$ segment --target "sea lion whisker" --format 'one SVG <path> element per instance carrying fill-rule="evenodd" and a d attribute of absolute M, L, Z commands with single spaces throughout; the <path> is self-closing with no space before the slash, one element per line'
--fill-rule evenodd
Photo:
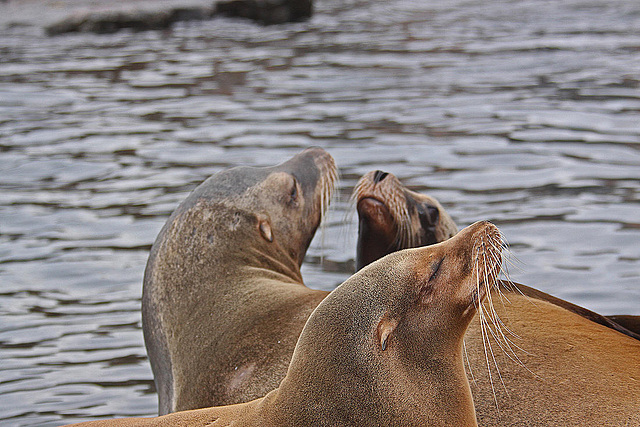
<path fill-rule="evenodd" d="M 495 310 L 494 304 L 492 299 L 492 295 L 493 294 L 489 293 L 488 298 L 490 309 L 490 316 L 492 320 L 496 326 L 499 330 L 501 335 L 507 344 L 511 341 L 504 335 L 503 328 L 511 335 L 517 338 L 521 338 L 516 334 L 504 323 Z M 504 307 L 504 298 L 506 298 L 500 289 L 500 287 L 495 285 L 498 276 L 502 270 L 502 264 L 500 270 L 492 270 L 491 275 L 492 283 L 494 283 L 494 288 L 497 292 L 500 298 Z M 501 265 L 501 260 L 496 253 L 490 252 L 488 256 L 489 256 L 492 261 L 497 264 L 500 263 Z M 495 249 L 499 248 L 495 245 L 493 245 Z"/>
<path fill-rule="evenodd" d="M 514 332 L 504 323 L 495 310 L 495 309 L 492 305 L 492 311 L 494 314 L 494 322 L 500 326 L 501 330 L 503 329 L 507 331 L 509 335 L 510 335 L 515 338 L 520 339 L 522 338 Z"/>
<path fill-rule="evenodd" d="M 525 353 L 530 355 L 530 353 L 519 346 L 504 334 L 503 330 L 505 330 L 512 336 L 518 339 L 522 338 L 513 332 L 502 320 L 495 310 L 491 296 L 489 293 L 487 300 L 490 308 L 488 316 L 492 321 L 499 333 L 498 335 L 494 334 L 489 324 L 487 325 L 497 343 L 503 351 L 512 361 L 516 362 L 537 377 L 522 361 L 517 354 L 513 347 Z M 497 255 L 493 254 L 489 254 L 489 257 L 495 258 L 497 263 Z M 494 273 L 493 280 L 498 275 L 500 271 Z M 497 287 L 500 296 L 502 293 L 498 287 Z"/>
<path fill-rule="evenodd" d="M 480 308 L 479 313 L 483 343 L 485 350 L 485 360 L 487 365 L 487 369 L 497 410 L 500 411 L 491 373 L 490 363 L 488 355 L 490 353 L 499 378 L 507 395 L 509 394 L 496 359 L 489 337 L 491 335 L 504 353 L 510 358 L 509 351 L 507 351 L 501 341 L 508 342 L 502 331 L 501 326 L 502 322 L 494 309 L 490 290 L 487 290 L 487 303 L 489 308 L 485 309 L 483 303 Z M 483 260 L 483 267 L 482 272 L 484 283 L 489 284 L 494 284 L 499 271 L 494 268 L 490 268 L 489 265 L 500 265 L 501 261 L 496 254 L 491 251 L 484 250 L 482 254 Z M 490 239 L 488 246 L 483 237 L 479 246 L 493 248 L 493 243 Z M 475 268 L 478 278 L 478 283 L 480 272 L 478 266 L 478 256 L 475 257 L 476 263 Z M 491 327 L 488 318 L 494 324 L 495 330 Z M 492 264 L 487 263 L 488 260 L 492 261 Z M 506 339 L 504 341 L 501 336 Z M 487 346 L 489 350 L 487 353 Z M 506 344 L 511 351 L 510 347 Z"/>
<path fill-rule="evenodd" d="M 328 167 L 328 171 L 322 175 L 320 186 L 321 187 L 320 194 L 320 222 L 319 226 L 320 230 L 320 242 L 321 250 L 320 263 L 322 264 L 324 260 L 324 247 L 326 227 L 329 209 L 331 209 L 331 201 L 335 194 L 335 189 L 339 182 L 339 175 L 334 162 L 329 166 L 325 166 L 325 171 Z"/>
<path fill-rule="evenodd" d="M 502 336 L 502 344 L 500 338 L 492 333 L 496 342 L 503 351 L 506 356 L 511 360 L 524 368 L 533 375 L 538 378 L 540 378 L 539 376 L 529 369 L 526 365 L 520 358 L 512 347 L 512 346 L 519 350 L 528 355 L 533 355 L 519 346 L 507 337 L 501 332 Z M 509 351 L 505 350 L 504 346 L 506 346 Z M 489 330 L 491 330 L 490 326 L 488 325 Z M 499 371 L 498 367 L 495 368 Z"/>
<path fill-rule="evenodd" d="M 498 333 L 500 334 L 494 334 L 489 324 L 487 325 L 497 343 L 502 349 L 506 356 L 526 369 L 537 377 L 524 363 L 519 357 L 513 347 L 527 354 L 531 354 L 518 345 L 503 332 L 504 330 L 514 338 L 521 339 L 521 337 L 513 332 L 501 319 L 495 310 L 492 299 L 491 294 L 489 294 L 488 299 L 489 307 L 488 316 L 492 321 L 495 326 Z M 499 294 L 504 307 L 503 294 L 499 286 L 495 286 Z M 490 252 L 489 257 L 494 259 L 496 263 L 499 261 L 496 254 Z M 492 276 L 494 280 L 501 271 L 502 273 L 502 265 L 499 271 L 492 272 Z"/>
<path fill-rule="evenodd" d="M 490 344 L 487 329 L 487 322 L 484 311 L 483 304 L 479 302 L 478 305 L 478 310 L 477 314 L 479 319 L 482 341 L 487 370 L 490 384 L 496 408 L 499 413 L 499 408 L 491 371 L 491 365 L 489 359 L 489 352 L 486 350 L 488 345 L 490 349 Z M 480 295 L 480 274 L 478 262 L 479 258 L 476 252 L 476 248 L 474 248 L 474 271 L 476 279 L 476 292 Z"/>
<path fill-rule="evenodd" d="M 466 341 L 467 340 L 463 339 L 463 350 L 464 352 L 467 369 L 471 378 L 471 382 L 475 384 L 476 383 L 476 379 L 473 373 L 473 370 L 471 366 L 466 345 Z"/>
<path fill-rule="evenodd" d="M 413 240 L 411 232 L 411 225 L 407 218 L 405 214 L 401 214 L 404 215 L 400 218 L 404 218 L 398 223 L 398 229 L 397 233 L 396 240 L 393 245 L 404 248 L 410 248 L 415 246 L 415 242 Z"/>
<path fill-rule="evenodd" d="M 505 298 L 510 304 L 510 301 L 506 295 L 503 292 L 500 285 L 497 280 L 499 275 L 504 273 L 504 269 L 502 263 L 499 270 L 495 272 L 493 284 L 493 288 L 498 294 L 503 305 L 504 307 L 504 302 Z M 494 261 L 497 263 L 502 261 L 498 259 L 497 255 L 496 254 L 494 257 L 493 255 Z M 507 283 L 511 283 L 513 282 L 509 282 Z M 509 287 L 506 288 L 509 289 Z"/>
<path fill-rule="evenodd" d="M 495 311 L 491 319 L 493 324 L 495 328 L 495 332 L 488 326 L 496 342 L 503 351 L 505 355 L 514 361 L 517 361 L 522 364 L 519 359 L 513 347 L 515 347 L 525 352 L 527 352 L 521 348 L 511 340 L 508 336 L 504 334 L 503 330 L 505 329 L 512 335 L 517 336 L 511 332 L 511 331 L 502 321 Z"/>
<path fill-rule="evenodd" d="M 499 336 L 504 336 L 501 330 L 499 317 L 495 311 L 491 297 L 491 293 L 488 289 L 487 294 L 487 301 L 490 308 L 487 314 L 487 316 L 494 326 L 496 330 L 495 332 L 491 325 L 487 320 L 486 324 L 488 332 L 492 335 L 495 341 L 506 355 L 507 353 L 503 347 Z M 488 259 L 487 250 L 482 253 L 483 259 L 483 272 L 485 283 L 491 283 L 495 278 L 493 275 L 493 269 L 488 269 L 487 257 Z M 503 379 L 491 345 L 490 340 L 489 340 L 489 347 L 495 367 L 501 382 L 507 394 L 509 394 Z M 490 276 L 493 280 L 490 281 Z"/>
<path fill-rule="evenodd" d="M 487 331 L 486 330 L 487 326 L 487 322 L 484 316 L 483 310 L 479 308 L 478 314 L 480 323 L 482 340 L 484 351 L 485 358 L 489 380 L 496 408 L 499 413 L 499 406 L 495 389 L 493 381 L 493 376 L 491 372 L 491 365 L 489 359 L 489 353 L 487 350 L 487 346 L 491 348 Z"/>
<path fill-rule="evenodd" d="M 487 321 L 487 330 L 491 335 L 500 348 L 506 356 L 513 360 L 501 342 L 500 336 L 493 329 Z M 509 393 L 503 378 L 492 347 L 489 340 L 489 347 L 492 357 L 493 363 L 496 368 L 497 373 L 500 380 L 508 396 Z M 487 338 L 489 336 L 487 333 Z"/>

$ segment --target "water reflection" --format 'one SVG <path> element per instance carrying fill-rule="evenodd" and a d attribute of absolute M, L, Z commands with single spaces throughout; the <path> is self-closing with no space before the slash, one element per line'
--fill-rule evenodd
<path fill-rule="evenodd" d="M 45 38 L 37 27 L 0 28 L 0 353 L 0 423 L 8 425 L 54 425 L 102 416 L 154 415 L 156 399 L 142 341 L 139 307 L 142 277 L 148 249 L 169 214 L 193 187 L 214 172 L 240 164 L 273 165 L 311 145 L 324 146 L 336 159 L 343 177 L 327 223 L 311 247 L 303 273 L 309 285 L 330 290 L 352 272 L 355 249 L 355 224 L 348 198 L 358 177 L 372 169 L 388 170 L 416 189 L 437 196 L 461 226 L 481 218 L 495 221 L 505 232 L 519 261 L 512 271 L 514 278 L 605 314 L 640 313 L 639 191 L 640 185 L 640 80 L 635 72 L 639 59 L 640 4 L 632 0 L 592 1 L 451 2 L 436 4 L 404 1 L 366 2 L 325 0 L 317 3 L 317 15 L 307 23 L 264 28 L 230 19 L 176 26 L 172 32 L 120 33 L 106 36 L 84 35 Z"/>

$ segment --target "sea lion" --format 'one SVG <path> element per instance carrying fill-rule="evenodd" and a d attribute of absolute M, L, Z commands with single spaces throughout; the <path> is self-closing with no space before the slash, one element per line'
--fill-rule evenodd
<path fill-rule="evenodd" d="M 298 337 L 311 312 L 329 292 L 309 289 L 303 285 L 299 267 L 312 236 L 319 223 L 323 200 L 327 201 L 336 178 L 335 164 L 326 151 L 315 149 L 306 151 L 280 166 L 266 169 L 238 168 L 215 175 L 198 187 L 172 214 L 153 245 L 145 273 L 142 307 L 145 340 L 159 396 L 160 415 L 175 411 L 246 402 L 263 396 L 277 386 L 285 375 Z M 434 198 L 429 206 L 438 206 L 438 222 L 449 217 Z M 294 191 L 300 205 L 297 210 L 289 207 L 290 192 Z M 293 175 L 301 182 L 293 187 Z M 436 238 L 450 237 L 445 233 L 439 233 Z"/>
<path fill-rule="evenodd" d="M 473 393 L 479 424 L 486 426 L 548 426 L 552 425 L 573 426 L 623 426 L 640 425 L 640 342 L 552 303 L 514 293 L 508 293 L 503 296 L 506 302 L 495 304 L 496 313 L 490 316 L 485 315 L 486 323 L 472 322 L 465 336 L 465 342 Z"/>
<path fill-rule="evenodd" d="M 437 200 L 427 195 L 412 191 L 403 186 L 393 174 L 377 170 L 365 174 L 357 183 L 352 197 L 356 203 L 359 219 L 359 230 L 357 247 L 356 266 L 358 270 L 387 254 L 406 248 L 429 245 L 444 241 L 457 233 L 457 226 L 446 211 Z"/>
<path fill-rule="evenodd" d="M 489 426 L 525 425 L 532 426 L 581 426 L 588 420 L 589 425 L 640 425 L 640 344 L 637 340 L 638 335 L 608 318 L 530 287 L 505 281 L 498 281 L 496 289 L 489 294 L 488 301 L 495 301 L 494 308 L 490 305 L 483 306 L 479 313 L 478 322 L 471 323 L 465 338 L 469 371 L 479 424 Z M 369 228 L 360 231 L 359 238 L 370 242 L 377 240 L 373 230 L 384 230 L 401 221 L 359 209 L 360 223 L 367 223 Z M 401 188 L 377 193 L 378 211 L 391 211 L 398 202 L 389 195 L 408 194 Z M 358 202 L 367 195 L 356 188 L 355 197 Z M 620 320 L 633 327 L 634 316 Z M 403 186 L 396 180 L 390 180 L 388 185 Z M 422 223 L 411 221 L 411 227 L 422 227 Z M 408 233 L 416 235 L 421 231 L 413 229 Z M 367 264 L 368 258 L 357 264 Z M 383 180 L 388 180 L 391 175 L 387 174 Z M 401 250 L 406 244 L 398 244 Z M 373 176 L 382 176 L 379 171 Z"/>
<path fill-rule="evenodd" d="M 640 340 L 640 315 L 611 315 L 606 317 L 617 324 L 638 335 Z"/>
<path fill-rule="evenodd" d="M 358 269 L 393 251 L 426 245 L 447 239 L 457 232 L 456 224 L 437 200 L 429 196 L 412 191 L 405 187 L 393 174 L 377 170 L 365 174 L 356 185 L 352 197 L 357 207 L 359 222 L 356 264 Z M 638 316 L 604 316 L 522 284 L 514 284 L 510 282 L 500 282 L 504 292 L 517 292 L 530 297 L 550 302 L 598 323 L 640 340 L 640 321 Z"/>
<path fill-rule="evenodd" d="M 319 148 L 310 148 L 278 166 L 264 168 L 238 167 L 215 174 L 195 189 L 170 217 L 152 247 L 144 278 L 142 302 L 142 320 L 145 342 L 159 396 L 159 414 L 180 410 L 241 402 L 254 399 L 277 387 L 285 373 L 295 344 L 307 318 L 327 293 L 303 287 L 300 266 L 330 198 L 337 176 L 335 162 L 327 152 Z M 271 374 L 277 368 L 278 376 Z"/>
<path fill-rule="evenodd" d="M 443 426 L 459 427 L 477 426 L 472 399 L 463 363 L 463 335 L 479 304 L 495 281 L 501 265 L 502 242 L 498 228 L 487 222 L 479 222 L 463 230 L 455 237 L 441 244 L 393 253 L 363 269 L 343 283 L 321 302 L 307 321 L 295 348 L 289 368 L 279 387 L 262 398 L 244 404 L 180 412 L 150 419 L 129 419 L 84 423 L 84 427 L 117 425 L 262 426 Z"/>

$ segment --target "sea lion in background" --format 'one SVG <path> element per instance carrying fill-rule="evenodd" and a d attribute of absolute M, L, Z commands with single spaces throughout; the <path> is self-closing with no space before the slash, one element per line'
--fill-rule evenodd
<path fill-rule="evenodd" d="M 457 231 L 456 224 L 436 199 L 407 189 L 393 174 L 377 170 L 365 174 L 356 185 L 352 198 L 356 203 L 359 220 L 356 266 L 359 269 L 387 254 L 398 250 L 432 244 L 436 241 L 442 241 L 454 235 Z M 604 316 L 587 309 L 555 297 L 533 288 L 520 284 L 514 289 L 514 283 L 500 282 L 504 292 L 517 292 L 532 298 L 540 299 L 562 307 L 593 321 L 640 340 L 640 316 Z"/>
<path fill-rule="evenodd" d="M 605 316 L 610 320 L 632 332 L 636 333 L 640 338 L 640 315 L 612 315 L 610 316 Z"/>
<path fill-rule="evenodd" d="M 385 255 L 402 249 L 429 245 L 444 241 L 457 233 L 457 226 L 437 200 L 429 196 L 412 191 L 403 186 L 394 175 L 377 170 L 365 174 L 357 183 L 352 197 L 356 203 L 359 220 L 356 267 L 360 269 Z"/>
<path fill-rule="evenodd" d="M 479 304 L 495 281 L 501 266 L 502 241 L 496 226 L 486 222 L 479 222 L 463 230 L 455 237 L 441 244 L 393 253 L 361 270 L 333 291 L 315 310 L 308 320 L 297 343 L 289 368 L 279 387 L 262 398 L 243 404 L 181 412 L 155 418 L 89 422 L 83 426 L 181 425 L 200 426 L 366 426 L 445 426 L 457 427 L 477 426 L 472 399 L 463 363 L 463 335 Z"/>
<path fill-rule="evenodd" d="M 524 285 L 498 281 L 498 288 L 489 294 L 489 300 L 495 302 L 495 312 L 486 304 L 478 317 L 483 322 L 472 322 L 465 337 L 469 370 L 479 424 L 486 426 L 503 426 L 516 425 L 539 426 L 559 425 L 568 426 L 598 425 L 617 426 L 640 425 L 640 343 L 637 335 L 605 317 L 591 311 Z M 366 192 L 357 184 L 354 197 L 358 203 L 372 193 L 376 194 L 376 210 L 358 209 L 360 224 L 367 223 L 367 229 L 360 231 L 359 238 L 371 242 L 378 240 L 389 241 L 386 230 L 403 220 L 376 213 L 381 212 L 400 211 L 393 207 L 398 204 L 398 195 L 409 196 L 398 180 L 394 179 L 385 184 L 384 191 L 371 189 L 372 183 L 379 186 L 392 176 L 378 171 L 364 177 Z M 422 222 L 408 221 L 414 227 L 422 227 Z M 634 326 L 634 316 L 630 316 L 626 323 Z M 419 236 L 420 230 L 413 229 L 410 233 Z M 364 264 L 373 259 L 367 258 L 357 263 Z M 374 233 L 382 229 L 382 238 Z M 374 253 L 361 250 L 358 254 Z M 402 250 L 403 244 L 394 245 Z"/>
<path fill-rule="evenodd" d="M 337 178 L 335 162 L 327 152 L 317 147 L 306 150 L 279 166 L 263 168 L 239 167 L 215 174 L 195 189 L 170 217 L 152 247 L 144 278 L 142 304 L 142 320 L 145 342 L 159 396 L 159 413 L 242 402 L 254 399 L 277 387 L 285 373 L 295 344 L 307 318 L 327 293 L 309 289 L 303 285 L 300 266 L 330 198 Z"/>

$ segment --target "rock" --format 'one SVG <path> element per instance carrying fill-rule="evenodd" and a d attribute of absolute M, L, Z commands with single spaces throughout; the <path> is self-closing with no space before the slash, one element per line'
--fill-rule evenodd
<path fill-rule="evenodd" d="M 238 17 L 251 19 L 265 25 L 279 24 L 287 22 L 294 22 L 301 21 L 311 18 L 313 11 L 313 5 L 311 0 L 231 0 L 218 2 L 215 9 L 215 14 L 233 17 Z"/>
<path fill-rule="evenodd" d="M 90 32 L 103 34 L 116 32 L 122 29 L 131 29 L 137 31 L 165 29 L 169 27 L 174 23 L 179 21 L 200 20 L 211 19 L 213 8 L 195 7 L 176 7 L 157 11 L 141 10 L 129 10 L 98 12 L 79 14 L 74 15 L 48 26 L 45 30 L 48 35 L 55 35 L 72 32 Z"/>
<path fill-rule="evenodd" d="M 176 22 L 181 21 L 202 20 L 209 19 L 216 15 L 246 18 L 251 19 L 264 25 L 278 24 L 305 20 L 311 17 L 313 9 L 312 0 L 224 0 L 213 3 L 209 6 L 177 6 L 159 5 L 157 9 L 138 9 L 135 4 L 131 9 L 121 10 L 104 10 L 89 12 L 78 12 L 45 27 L 45 31 L 50 36 L 73 32 L 90 32 L 103 34 L 116 32 L 122 29 L 131 29 L 135 31 L 166 29 Z"/>

